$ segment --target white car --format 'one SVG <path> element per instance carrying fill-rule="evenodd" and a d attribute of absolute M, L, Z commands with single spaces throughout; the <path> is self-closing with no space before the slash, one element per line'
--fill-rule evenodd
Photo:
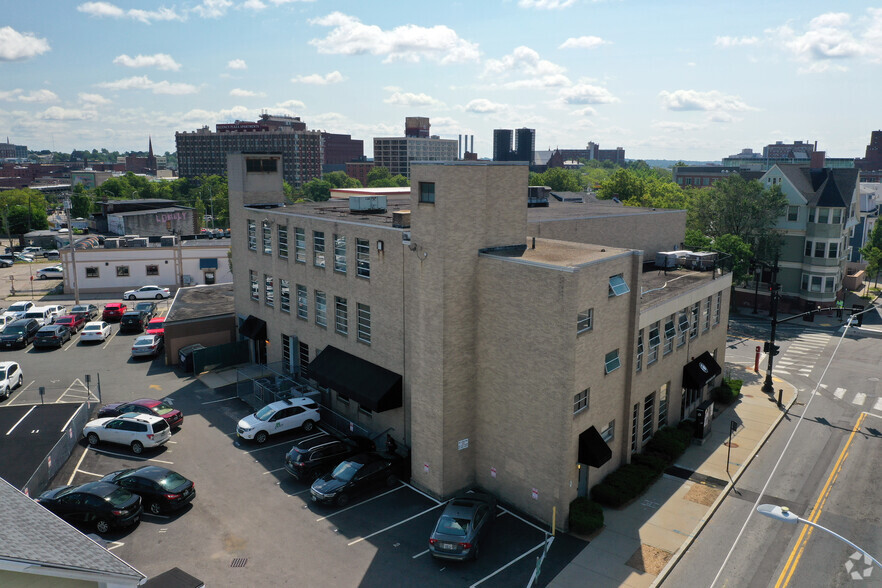
<path fill-rule="evenodd" d="M 16 315 L 5 312 L 0 316 L 0 333 L 2 333 L 5 329 L 8 324 L 17 319 Z"/>
<path fill-rule="evenodd" d="M 111 334 L 111 326 L 107 323 L 103 321 L 91 321 L 86 323 L 81 332 L 80 339 L 83 341 L 105 341 Z"/>
<path fill-rule="evenodd" d="M 68 314 L 67 308 L 62 305 L 48 305 L 47 307 L 50 311 L 52 315 L 51 322 L 53 325 L 57 318 Z"/>
<path fill-rule="evenodd" d="M 63 270 L 61 266 L 54 266 L 50 267 L 44 268 L 37 270 L 36 275 L 37 279 L 63 279 Z"/>
<path fill-rule="evenodd" d="M 135 290 L 126 291 L 123 296 L 123 299 L 127 300 L 146 299 L 163 299 L 171 297 L 169 288 L 164 288 L 154 285 L 147 285 Z"/>
<path fill-rule="evenodd" d="M 12 315 L 16 318 L 22 318 L 26 312 L 36 305 L 31 301 L 21 301 L 13 304 L 6 309 L 6 314 Z"/>
<path fill-rule="evenodd" d="M 282 400 L 272 403 L 264 407 L 257 412 L 243 418 L 237 423 L 237 437 L 254 441 L 260 444 L 264 443 L 269 435 L 292 430 L 299 427 L 305 432 L 313 431 L 316 422 L 320 420 L 319 408 L 317 403 L 310 398 L 303 397 Z"/>
<path fill-rule="evenodd" d="M 13 389 L 21 386 L 23 379 L 22 371 L 18 363 L 10 361 L 0 362 L 0 397 L 5 399 L 9 398 L 10 394 Z"/>
<path fill-rule="evenodd" d="M 133 453 L 140 454 L 145 447 L 156 447 L 164 444 L 171 438 L 171 429 L 164 418 L 156 415 L 133 413 L 126 413 L 115 417 L 99 418 L 87 423 L 83 431 L 83 435 L 91 446 L 95 446 L 100 442 L 107 442 L 130 446 Z"/>

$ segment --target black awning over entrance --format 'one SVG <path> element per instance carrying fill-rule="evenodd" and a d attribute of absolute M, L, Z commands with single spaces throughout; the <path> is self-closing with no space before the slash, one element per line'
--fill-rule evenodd
<path fill-rule="evenodd" d="M 597 468 L 601 466 L 611 459 L 612 455 L 612 451 L 594 426 L 593 426 L 579 434 L 578 445 L 578 462 Z"/>
<path fill-rule="evenodd" d="M 683 387 L 689 389 L 697 389 L 702 388 L 705 384 L 718 375 L 722 373 L 721 368 L 709 352 L 705 352 L 685 365 L 683 372 Z"/>
<path fill-rule="evenodd" d="M 267 326 L 265 321 L 252 315 L 249 315 L 239 328 L 239 333 L 243 336 L 255 340 L 266 340 L 267 334 Z"/>
<path fill-rule="evenodd" d="M 309 376 L 321 384 L 334 390 L 339 394 L 355 401 L 362 407 L 375 412 L 382 412 L 402 407 L 402 377 L 391 371 L 331 346 L 327 346 L 309 365 Z"/>

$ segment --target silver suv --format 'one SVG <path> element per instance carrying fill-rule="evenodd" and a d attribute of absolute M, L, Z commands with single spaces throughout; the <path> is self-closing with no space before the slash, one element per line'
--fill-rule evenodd
<path fill-rule="evenodd" d="M 95 446 L 101 441 L 130 446 L 134 454 L 141 454 L 145 447 L 155 447 L 165 444 L 171 437 L 171 430 L 165 419 L 159 416 L 142 414 L 131 412 L 115 417 L 101 418 L 88 422 L 83 431 L 83 435 L 88 441 L 90 445 Z"/>

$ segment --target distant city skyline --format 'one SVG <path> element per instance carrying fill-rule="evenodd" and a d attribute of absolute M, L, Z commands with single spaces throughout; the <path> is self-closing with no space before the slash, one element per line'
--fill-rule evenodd
<path fill-rule="evenodd" d="M 37 5 L 21 2 L 8 5 L 0 22 L 0 137 L 33 148 L 68 152 L 74 149 L 145 150 L 150 135 L 157 154 L 175 151 L 174 133 L 237 120 L 257 120 L 261 112 L 300 116 L 310 129 L 349 134 L 363 141 L 370 157 L 373 137 L 403 136 L 406 116 L 430 117 L 432 134 L 450 139 L 473 134 L 478 157 L 492 158 L 493 128 L 536 128 L 535 149 L 583 149 L 590 140 L 607 148 L 624 147 L 629 159 L 714 160 L 779 141 L 814 141 L 829 157 L 862 157 L 872 131 L 882 128 L 882 120 L 874 120 L 882 46 L 882 8 L 851 0 L 831 4 L 818 1 L 700 5 L 679 0 L 665 3 L 622 0 L 500 0 L 472 3 L 381 3 L 280 0 L 191 0 L 157 6 L 134 0 L 72 2 L 48 0 Z"/>

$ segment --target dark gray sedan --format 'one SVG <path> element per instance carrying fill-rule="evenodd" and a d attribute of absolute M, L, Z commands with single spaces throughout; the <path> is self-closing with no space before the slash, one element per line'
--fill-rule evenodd
<path fill-rule="evenodd" d="M 429 540 L 429 550 L 435 558 L 455 560 L 477 559 L 482 541 L 486 541 L 486 535 L 495 520 L 496 500 L 492 495 L 476 492 L 468 492 L 450 500 L 438 520 Z"/>

